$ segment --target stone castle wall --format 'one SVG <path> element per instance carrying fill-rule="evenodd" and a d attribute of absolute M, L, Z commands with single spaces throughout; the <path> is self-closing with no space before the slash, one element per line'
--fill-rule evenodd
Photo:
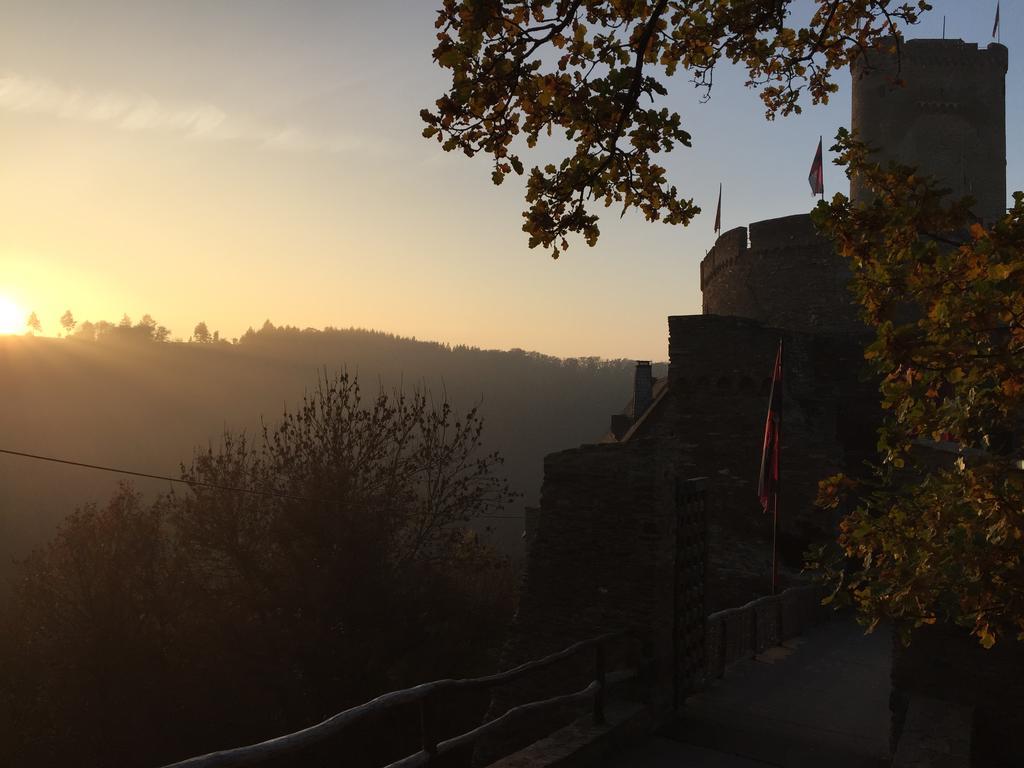
<path fill-rule="evenodd" d="M 881 150 L 877 156 L 884 161 L 894 159 L 916 167 L 937 178 L 958 197 L 968 195 L 976 199 L 975 213 L 989 223 L 1006 211 L 1006 166 L 1005 77 L 1008 66 L 1008 50 L 995 42 L 984 48 L 958 40 L 929 39 L 902 41 L 897 54 L 892 38 L 857 61 L 853 69 L 852 128 L 867 143 Z M 855 182 L 850 189 L 855 200 L 864 200 L 865 193 Z"/>
<path fill-rule="evenodd" d="M 660 444 L 642 440 L 626 444 L 588 445 L 546 456 L 540 507 L 533 512 L 533 528 L 517 611 L 501 663 L 505 669 L 565 648 L 573 643 L 611 631 L 630 630 L 645 641 L 653 662 L 648 702 L 655 713 L 672 708 L 675 637 L 683 617 L 675 608 L 680 559 L 698 558 L 701 573 L 704 553 L 678 547 L 679 458 Z M 573 664 L 562 664 L 526 681 L 495 690 L 490 714 L 495 717 L 516 704 L 579 690 L 593 678 L 593 656 L 585 654 Z M 477 762 L 524 746 L 540 735 L 527 726 L 478 749 Z M 705 612 L 699 610 L 687 619 L 701 639 Z M 636 664 L 638 647 L 626 644 L 622 661 Z M 703 594 L 699 572 L 693 587 Z M 616 666 L 616 659 L 609 659 L 609 671 Z M 551 729 L 547 718 L 541 725 Z"/>
<path fill-rule="evenodd" d="M 786 562 L 798 570 L 807 543 L 832 535 L 835 519 L 813 507 L 819 480 L 845 467 L 856 467 L 873 452 L 877 419 L 877 392 L 873 383 L 858 380 L 864 364 L 858 343 L 846 337 L 830 337 L 780 330 L 746 318 L 700 315 L 669 317 L 669 389 L 634 431 L 633 438 L 657 440 L 681 448 L 681 470 L 685 475 L 709 477 L 709 593 L 711 610 L 735 606 L 763 593 L 770 554 L 771 523 L 758 504 L 756 489 L 771 373 L 780 337 L 785 341 L 782 462 L 784 482 L 780 518 L 780 549 Z"/>
<path fill-rule="evenodd" d="M 807 333 L 864 334 L 864 329 L 858 318 L 856 308 L 848 289 L 849 271 L 831 243 L 817 234 L 808 214 L 802 214 L 754 223 L 748 228 L 736 228 L 721 235 L 700 264 L 704 314 L 746 317 L 769 325 Z"/>

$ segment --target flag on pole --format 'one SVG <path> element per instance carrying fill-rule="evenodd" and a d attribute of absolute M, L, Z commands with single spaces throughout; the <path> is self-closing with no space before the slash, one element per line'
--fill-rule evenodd
<path fill-rule="evenodd" d="M 999 33 L 1000 21 L 1000 4 L 999 0 L 997 0 L 997 6 L 992 35 L 993 38 L 998 38 Z"/>
<path fill-rule="evenodd" d="M 777 513 L 776 505 L 780 476 L 783 357 L 783 346 L 781 338 L 772 375 L 769 407 L 765 427 L 760 472 L 758 483 L 758 496 L 762 507 L 765 512 L 771 511 Z"/>
<path fill-rule="evenodd" d="M 820 136 L 818 146 L 808 179 L 812 190 L 812 194 L 817 195 L 824 195 L 823 158 L 823 153 L 822 140 Z"/>
<path fill-rule="evenodd" d="M 720 186 L 714 229 L 715 233 L 720 233 L 721 227 L 721 214 L 722 192 L 722 186 L 720 182 Z"/>

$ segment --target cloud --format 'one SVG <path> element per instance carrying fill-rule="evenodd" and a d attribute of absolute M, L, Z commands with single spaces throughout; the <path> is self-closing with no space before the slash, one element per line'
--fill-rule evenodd
<path fill-rule="evenodd" d="M 212 104 L 178 104 L 165 103 L 147 95 L 135 96 L 114 92 L 95 92 L 66 88 L 43 79 L 26 77 L 11 73 L 0 73 L 0 110 L 17 113 L 46 115 L 62 119 L 103 124 L 125 131 L 144 132 L 160 132 L 194 140 L 215 141 L 242 141 L 278 151 L 337 154 L 374 148 L 371 143 L 354 136 L 313 132 L 296 125 L 275 125 L 239 115 L 231 115 Z"/>

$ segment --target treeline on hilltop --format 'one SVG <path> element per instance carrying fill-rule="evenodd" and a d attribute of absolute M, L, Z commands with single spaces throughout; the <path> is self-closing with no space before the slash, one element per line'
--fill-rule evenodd
<path fill-rule="evenodd" d="M 296 730 L 384 692 L 441 677 L 478 675 L 493 670 L 500 641 L 513 611 L 514 589 L 510 564 L 467 527 L 469 520 L 502 510 L 514 497 L 501 473 L 502 457 L 483 448 L 483 427 L 478 411 L 459 412 L 422 390 L 365 397 L 354 376 L 322 376 L 298 407 L 254 436 L 229 431 L 218 446 L 200 450 L 181 473 L 193 486 L 148 500 L 125 484 L 104 504 L 86 503 L 61 523 L 56 536 L 18 566 L 12 603 L 0 625 L 0 762 L 6 765 L 155 766 L 204 752 L 252 743 Z M 402 709 L 344 734 L 336 742 L 276 765 L 336 765 L 340 755 L 351 766 L 380 765 L 418 750 L 418 713 Z M 476 697 L 434 702 L 438 728 L 461 732 L 477 725 L 486 702 Z"/>
<path fill-rule="evenodd" d="M 125 313 L 117 323 L 104 320 L 77 322 L 70 309 L 60 318 L 65 338 L 87 341 L 132 341 L 166 343 L 191 343 L 233 345 L 258 344 L 289 339 L 308 339 L 358 334 L 377 340 L 387 340 L 398 343 L 405 342 L 449 351 L 496 352 L 571 367 L 616 368 L 633 362 L 622 359 L 607 359 L 594 356 L 563 358 L 515 348 L 508 350 L 485 350 L 477 346 L 420 340 L 415 337 L 406 337 L 383 331 L 355 327 L 339 328 L 328 326 L 322 329 L 287 325 L 274 325 L 268 318 L 258 330 L 251 326 L 240 336 L 228 339 L 215 330 L 211 331 L 205 321 L 197 322 L 189 338 L 173 337 L 171 330 L 160 324 L 148 312 L 136 323 Z M 41 332 L 42 327 L 33 311 L 28 324 L 31 333 Z"/>

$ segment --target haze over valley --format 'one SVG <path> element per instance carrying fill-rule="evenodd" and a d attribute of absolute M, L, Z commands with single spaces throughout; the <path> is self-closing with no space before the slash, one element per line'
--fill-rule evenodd
<path fill-rule="evenodd" d="M 445 397 L 461 413 L 479 404 L 487 449 L 499 450 L 506 459 L 501 471 L 521 496 L 497 518 L 486 521 L 493 530 L 483 536 L 513 556 L 520 552 L 522 506 L 536 503 L 545 453 L 598 439 L 607 428 L 609 415 L 624 406 L 631 393 L 633 360 L 562 359 L 522 350 L 489 350 L 410 339 L 367 330 L 275 328 L 270 322 L 232 344 L 225 341 L 159 342 L 139 329 L 112 329 L 98 339 L 0 336 L 0 358 L 5 372 L 0 381 L 0 448 L 161 475 L 179 476 L 181 463 L 190 463 L 194 449 L 219 445 L 224 428 L 258 433 L 262 421 L 276 423 L 286 409 L 292 410 L 322 374 L 346 371 L 356 376 L 368 401 L 379 390 L 426 388 L 437 402 Z M 11 557 L 19 558 L 52 535 L 55 524 L 78 505 L 106 499 L 119 483 L 127 481 L 151 496 L 170 490 L 168 483 L 0 455 L 0 532 L 4 573 L 8 573 Z"/>

